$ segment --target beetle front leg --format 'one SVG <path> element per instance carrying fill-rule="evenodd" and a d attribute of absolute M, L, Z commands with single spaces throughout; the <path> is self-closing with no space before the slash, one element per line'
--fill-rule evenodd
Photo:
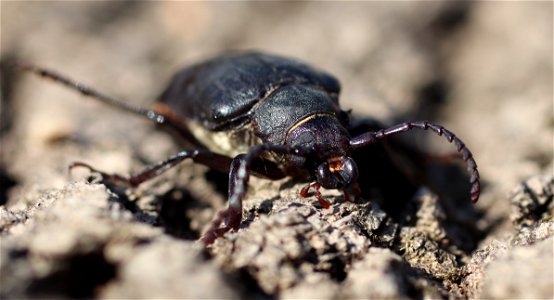
<path fill-rule="evenodd" d="M 283 154 L 293 154 L 305 156 L 307 155 L 306 149 L 298 148 L 283 145 L 263 144 L 251 149 L 248 154 L 242 154 L 235 157 L 231 163 L 229 174 L 229 200 L 228 208 L 220 212 L 202 238 L 205 245 L 213 243 L 217 238 L 222 236 L 231 229 L 238 229 L 242 216 L 242 201 L 247 192 L 248 186 L 249 175 L 252 174 L 272 180 L 277 180 L 285 177 L 286 175 L 274 162 L 262 158 L 261 154 L 265 152 L 271 152 Z"/>
<path fill-rule="evenodd" d="M 270 161 L 262 159 L 257 159 L 255 155 L 249 156 L 241 154 L 234 158 L 231 164 L 229 172 L 229 178 L 228 195 L 229 193 L 228 207 L 218 213 L 216 217 L 212 222 L 211 226 L 206 232 L 202 238 L 203 243 L 206 245 L 213 243 L 216 239 L 232 229 L 237 230 L 242 219 L 242 201 L 247 193 L 249 176 L 251 173 L 257 176 L 275 180 L 285 177 L 285 174 L 280 170 L 276 164 Z"/>
<path fill-rule="evenodd" d="M 228 190 L 229 198 L 228 207 L 225 209 L 220 211 L 212 222 L 211 226 L 202 237 L 202 242 L 206 245 L 213 243 L 217 238 L 222 236 L 231 229 L 237 230 L 242 219 L 242 201 L 247 189 L 249 176 L 247 171 L 239 176 L 239 172 L 241 164 L 245 164 L 245 155 L 241 154 L 234 158 L 231 164 L 229 175 L 229 183 Z M 237 183 L 241 187 L 237 191 Z M 221 226 L 223 222 L 223 228 Z"/>
<path fill-rule="evenodd" d="M 322 186 L 316 181 L 315 181 L 308 184 L 304 187 L 302 188 L 300 192 L 300 197 L 305 198 L 309 196 L 309 193 L 308 195 L 310 189 L 313 188 L 315 189 L 315 195 L 320 204 L 324 209 L 328 209 L 330 206 L 329 202 L 324 199 L 319 190 Z"/>

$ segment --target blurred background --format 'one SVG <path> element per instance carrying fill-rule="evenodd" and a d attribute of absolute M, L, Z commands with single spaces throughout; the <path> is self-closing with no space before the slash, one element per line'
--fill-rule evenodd
<path fill-rule="evenodd" d="M 474 153 L 485 185 L 480 205 L 493 219 L 508 212 L 507 193 L 519 182 L 533 175 L 552 171 L 553 138 L 552 57 L 553 34 L 552 2 L 412 1 L 408 2 L 206 2 L 44 1 L 40 2 L 1 2 L 1 57 L 4 62 L 19 59 L 56 70 L 106 93 L 146 107 L 153 102 L 165 87 L 173 73 L 185 66 L 230 50 L 258 50 L 294 57 L 335 75 L 342 83 L 341 101 L 344 109 L 351 109 L 356 116 L 368 116 L 389 124 L 407 120 L 427 119 L 445 126 L 462 138 Z M 154 131 L 148 122 L 90 101 L 67 89 L 27 74 L 15 73 L 4 65 L 2 71 L 1 152 L 2 201 L 15 202 L 30 191 L 63 186 L 68 180 L 66 167 L 71 161 L 84 160 L 101 169 L 124 173 L 144 162 L 162 159 L 177 149 L 166 135 Z M 427 134 L 417 141 L 431 153 L 449 153 L 452 146 Z"/>

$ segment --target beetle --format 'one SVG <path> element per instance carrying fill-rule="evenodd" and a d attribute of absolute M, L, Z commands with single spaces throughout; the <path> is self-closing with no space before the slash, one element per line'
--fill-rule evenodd
<path fill-rule="evenodd" d="M 334 76 L 293 59 L 257 52 L 240 52 L 222 55 L 191 66 L 176 73 L 166 89 L 152 108 L 136 107 L 102 93 L 50 70 L 27 64 L 18 64 L 19 68 L 53 80 L 112 106 L 147 118 L 166 129 L 174 131 L 191 145 L 192 150 L 184 150 L 169 158 L 126 176 L 102 172 L 83 162 L 75 162 L 70 167 L 84 167 L 101 174 L 104 180 L 130 187 L 134 187 L 155 177 L 186 159 L 205 165 L 212 169 L 229 174 L 228 207 L 217 214 L 202 240 L 207 246 L 230 230 L 238 230 L 242 216 L 242 202 L 246 194 L 250 175 L 276 180 L 289 176 L 308 183 L 299 193 L 305 198 L 311 188 L 315 189 L 315 195 L 323 208 L 329 208 L 329 203 L 320 195 L 319 188 L 344 190 L 345 200 L 361 192 L 357 183 L 359 168 L 352 155 L 390 136 L 415 129 L 431 130 L 454 144 L 466 163 L 471 185 L 471 200 L 474 204 L 479 198 L 480 186 L 477 165 L 470 151 L 458 137 L 443 126 L 424 121 L 406 122 L 387 128 L 351 135 L 348 113 L 340 108 L 339 101 L 340 83 Z"/>

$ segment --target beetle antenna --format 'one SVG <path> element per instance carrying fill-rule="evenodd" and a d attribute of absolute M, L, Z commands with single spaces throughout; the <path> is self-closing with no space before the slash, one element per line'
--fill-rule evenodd
<path fill-rule="evenodd" d="M 350 144 L 353 150 L 361 148 L 375 143 L 379 140 L 383 139 L 392 135 L 408 131 L 417 128 L 427 130 L 431 130 L 440 136 L 444 136 L 450 143 L 454 143 L 458 152 L 462 154 L 462 158 L 466 163 L 467 169 L 470 176 L 470 183 L 472 184 L 471 193 L 471 202 L 474 203 L 478 201 L 480 193 L 480 187 L 479 174 L 476 163 L 471 152 L 462 141 L 452 132 L 440 125 L 434 124 L 427 121 L 415 121 L 413 122 L 405 122 L 386 129 L 384 129 L 374 132 L 369 132 L 358 136 L 351 139 Z"/>
<path fill-rule="evenodd" d="M 116 108 L 132 113 L 143 116 L 157 123 L 165 123 L 165 116 L 155 112 L 155 111 L 131 105 L 122 100 L 116 98 L 102 93 L 92 88 L 56 72 L 45 68 L 30 64 L 17 62 L 12 65 L 16 68 L 23 71 L 32 73 L 41 77 L 46 78 L 63 85 L 80 93 L 84 96 L 93 98 L 101 102 Z"/>

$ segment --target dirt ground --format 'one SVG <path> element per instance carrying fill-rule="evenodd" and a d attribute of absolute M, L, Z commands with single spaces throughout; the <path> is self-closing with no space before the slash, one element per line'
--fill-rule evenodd
<path fill-rule="evenodd" d="M 2 103 L 0 109 L 0 298 L 337 298 L 554 298 L 553 53 L 553 2 L 289 2 L 54 2 L 1 2 Z M 149 121 L 102 105 L 58 84 L 10 69 L 10 62 L 21 60 L 54 69 L 94 88 L 140 106 L 148 106 L 160 95 L 174 72 L 183 67 L 228 51 L 256 50 L 297 58 L 336 76 L 341 82 L 341 105 L 358 119 L 373 118 L 389 125 L 404 121 L 426 119 L 443 125 L 458 135 L 472 151 L 481 173 L 482 195 L 477 205 L 470 205 L 467 180 L 463 166 L 455 163 L 427 163 L 420 168 L 425 180 L 413 197 L 386 203 L 376 195 L 345 203 L 339 191 L 324 191 L 324 197 L 332 203 L 329 209 L 320 208 L 315 197 L 299 198 L 300 182 L 252 179 L 240 230 L 228 233 L 205 250 L 197 240 L 226 201 L 222 177 L 189 162 L 134 190 L 109 190 L 85 169 L 66 170 L 72 162 L 82 161 L 108 172 L 125 174 L 175 153 L 181 149 L 168 134 L 155 129 Z M 431 133 L 404 135 L 402 142 L 433 155 L 450 154 L 454 147 Z"/>

